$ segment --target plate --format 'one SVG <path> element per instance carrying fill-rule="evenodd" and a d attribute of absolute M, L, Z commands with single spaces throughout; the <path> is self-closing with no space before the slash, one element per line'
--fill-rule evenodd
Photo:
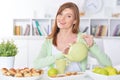
<path fill-rule="evenodd" d="M 0 75 L 0 79 L 3 80 L 41 80 L 43 75 L 41 74 L 40 76 L 28 77 L 14 77 L 10 76 Z"/>
<path fill-rule="evenodd" d="M 69 75 L 69 76 L 65 74 L 61 74 L 56 76 L 57 77 L 49 77 L 50 80 L 83 80 L 85 75 L 85 73 L 83 72 L 79 72 L 75 75 Z"/>
<path fill-rule="evenodd" d="M 39 70 L 32 68 L 24 68 L 18 69 L 10 68 L 12 69 L 2 68 L 0 72 L 0 80 L 41 80 L 43 76 L 44 72 L 43 70 Z"/>

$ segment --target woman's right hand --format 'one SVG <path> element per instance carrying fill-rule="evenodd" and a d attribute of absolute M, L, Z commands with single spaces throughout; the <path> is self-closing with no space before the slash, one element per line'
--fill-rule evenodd
<path fill-rule="evenodd" d="M 68 54 L 68 53 L 70 46 L 68 46 L 64 49 L 63 54 Z"/>
<path fill-rule="evenodd" d="M 63 54 L 68 54 L 68 50 L 69 51 L 71 45 L 75 43 L 75 41 L 71 43 L 69 43 L 69 45 L 64 49 Z"/>

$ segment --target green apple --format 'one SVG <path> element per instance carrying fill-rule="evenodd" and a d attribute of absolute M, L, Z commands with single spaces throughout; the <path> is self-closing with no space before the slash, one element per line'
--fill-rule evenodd
<path fill-rule="evenodd" d="M 104 68 L 99 67 L 95 67 L 93 70 L 93 72 L 98 73 L 96 74 L 108 75 L 107 69 L 106 71 Z"/>
<path fill-rule="evenodd" d="M 106 70 L 107 70 L 109 76 L 110 75 L 117 75 L 118 74 L 117 69 L 111 66 L 107 66 L 103 68 Z"/>
<path fill-rule="evenodd" d="M 108 75 L 108 72 L 103 68 L 102 67 L 99 73 L 99 74 Z"/>
<path fill-rule="evenodd" d="M 98 67 L 94 67 L 92 71 L 96 73 L 99 73 L 99 69 L 100 71 L 101 67 L 96 66 Z"/>
<path fill-rule="evenodd" d="M 50 68 L 48 71 L 48 76 L 53 77 L 54 77 L 58 74 L 58 70 L 55 68 Z"/>
<path fill-rule="evenodd" d="M 118 74 L 120 74 L 120 71 L 118 71 Z"/>

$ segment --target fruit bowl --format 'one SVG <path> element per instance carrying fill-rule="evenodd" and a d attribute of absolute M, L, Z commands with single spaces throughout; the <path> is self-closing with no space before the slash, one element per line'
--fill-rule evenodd
<path fill-rule="evenodd" d="M 118 75 L 113 75 L 109 76 L 100 74 L 95 73 L 91 71 L 87 71 L 86 73 L 92 78 L 95 80 L 120 80 L 120 74 Z"/>

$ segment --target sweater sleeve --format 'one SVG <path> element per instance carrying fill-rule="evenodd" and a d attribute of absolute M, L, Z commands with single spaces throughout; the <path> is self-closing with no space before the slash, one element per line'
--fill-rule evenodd
<path fill-rule="evenodd" d="M 39 54 L 35 60 L 34 60 L 33 64 L 34 68 L 38 69 L 50 66 L 55 63 L 55 60 L 59 58 L 64 57 L 60 54 L 61 55 L 52 55 L 51 47 L 52 48 L 51 46 L 53 45 L 51 45 L 49 40 L 45 40 L 41 47 L 40 53 Z"/>
<path fill-rule="evenodd" d="M 88 47 L 90 52 L 91 52 L 91 53 L 97 60 L 100 64 L 100 65 L 105 66 L 111 66 L 112 64 L 111 60 L 107 54 L 100 50 L 100 49 L 96 43 L 94 43 L 92 47 Z M 77 40 L 86 44 L 85 40 L 81 38 L 83 37 L 80 36 L 85 35 L 80 33 L 79 34 L 78 39 L 80 40 Z M 82 63 L 83 65 L 88 61 L 83 61 Z"/>
<path fill-rule="evenodd" d="M 111 66 L 112 64 L 111 60 L 110 60 L 109 56 L 99 49 L 99 47 L 94 43 L 95 44 L 91 47 L 89 48 L 91 49 L 89 49 L 92 55 L 97 59 L 100 64 L 100 65 L 105 66 Z"/>

